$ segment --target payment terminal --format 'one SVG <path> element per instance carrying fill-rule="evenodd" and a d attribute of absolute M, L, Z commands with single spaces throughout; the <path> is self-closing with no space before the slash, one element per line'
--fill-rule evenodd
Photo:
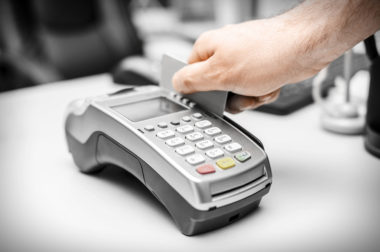
<path fill-rule="evenodd" d="M 257 208 L 262 197 L 269 192 L 272 181 L 272 176 L 269 161 L 261 143 L 257 138 L 224 115 L 216 105 L 224 106 L 227 95 L 223 92 L 208 92 L 187 96 L 180 95 L 171 89 L 171 75 L 184 65 L 165 55 L 162 72 L 168 76 L 160 78 L 168 83 L 157 86 L 149 86 L 131 87 L 115 93 L 75 101 L 69 105 L 65 126 L 68 147 L 76 164 L 83 173 L 97 172 L 107 165 L 114 165 L 123 168 L 139 179 L 166 208 L 183 234 L 193 235 L 215 229 L 237 220 Z"/>

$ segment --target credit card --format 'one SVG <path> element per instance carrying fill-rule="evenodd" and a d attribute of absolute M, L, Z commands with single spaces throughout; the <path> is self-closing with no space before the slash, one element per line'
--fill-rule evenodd
<path fill-rule="evenodd" d="M 182 96 L 189 98 L 196 103 L 203 109 L 217 115 L 222 116 L 225 109 L 227 100 L 228 92 L 226 91 L 207 91 L 203 92 L 199 92 Z M 176 92 L 173 87 L 172 78 L 175 73 L 187 64 L 169 55 L 165 54 L 162 59 L 160 83 L 160 87 L 170 91 Z M 204 83 L 198 83 L 201 85 Z"/>

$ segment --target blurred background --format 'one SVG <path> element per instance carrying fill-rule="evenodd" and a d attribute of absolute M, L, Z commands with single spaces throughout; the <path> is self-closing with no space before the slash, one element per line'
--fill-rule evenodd
<path fill-rule="evenodd" d="M 1 80 L 0 91 L 4 91 L 106 72 L 112 72 L 119 65 L 122 60 L 132 56 L 143 56 L 139 59 L 133 58 L 132 64 L 127 62 L 126 66 L 132 65 L 139 71 L 146 72 L 145 76 L 139 76 L 157 81 L 157 71 L 156 66 L 164 52 L 174 52 L 176 56 L 186 60 L 193 43 L 202 32 L 228 24 L 240 22 L 246 20 L 271 16 L 290 8 L 299 2 L 294 0 L 277 1 L 239 0 L 194 0 L 190 1 L 182 0 L 83 0 L 79 1 L 71 0 L 60 1 L 38 0 L 0 0 L 0 72 Z"/>
<path fill-rule="evenodd" d="M 194 0 L 190 1 L 182 0 L 70 0 L 60 1 L 38 0 L 0 0 L 0 92 L 102 73 L 110 73 L 117 84 L 156 84 L 159 79 L 161 57 L 166 52 L 186 61 L 196 38 L 204 31 L 243 21 L 274 16 L 299 4 L 299 0 Z M 275 103 L 258 108 L 262 111 L 281 115 L 288 114 L 313 102 L 312 95 L 312 79 L 283 87 L 279 98 Z M 352 76 L 360 70 L 367 70 L 369 64 L 362 45 L 358 45 L 354 50 L 351 71 Z M 329 67 L 329 75 L 323 85 L 325 94 L 339 76 L 343 77 L 343 61 L 341 57 Z M 361 101 L 367 97 L 368 84 L 361 84 L 359 88 L 351 87 L 354 96 L 358 96 Z"/>

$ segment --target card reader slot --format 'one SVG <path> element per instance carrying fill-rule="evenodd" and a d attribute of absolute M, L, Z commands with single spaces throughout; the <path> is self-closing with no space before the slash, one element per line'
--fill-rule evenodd
<path fill-rule="evenodd" d="M 264 175 L 258 178 L 256 178 L 246 183 L 230 189 L 221 192 L 215 193 L 211 195 L 212 199 L 212 201 L 216 201 L 231 197 L 249 190 L 253 190 L 253 188 L 255 192 L 250 192 L 250 194 L 261 190 L 271 183 L 270 179 L 266 171 L 265 166 L 264 168 Z"/>
<path fill-rule="evenodd" d="M 256 167 L 245 169 L 246 170 L 239 173 L 227 176 L 225 176 L 222 178 L 218 180 L 216 180 L 210 183 L 210 195 L 214 195 L 226 192 L 242 186 L 255 180 L 261 177 L 265 174 L 264 168 L 264 164 L 261 164 Z"/>

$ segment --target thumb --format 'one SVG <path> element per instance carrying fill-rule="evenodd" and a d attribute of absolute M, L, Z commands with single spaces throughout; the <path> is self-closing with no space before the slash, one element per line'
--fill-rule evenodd
<path fill-rule="evenodd" d="M 208 60 L 199 62 L 187 65 L 181 69 L 173 76 L 172 80 L 173 86 L 178 92 L 183 93 L 192 93 L 200 91 L 218 90 L 219 89 L 217 81 L 210 78 L 211 74 L 209 73 L 210 69 L 209 62 Z"/>

